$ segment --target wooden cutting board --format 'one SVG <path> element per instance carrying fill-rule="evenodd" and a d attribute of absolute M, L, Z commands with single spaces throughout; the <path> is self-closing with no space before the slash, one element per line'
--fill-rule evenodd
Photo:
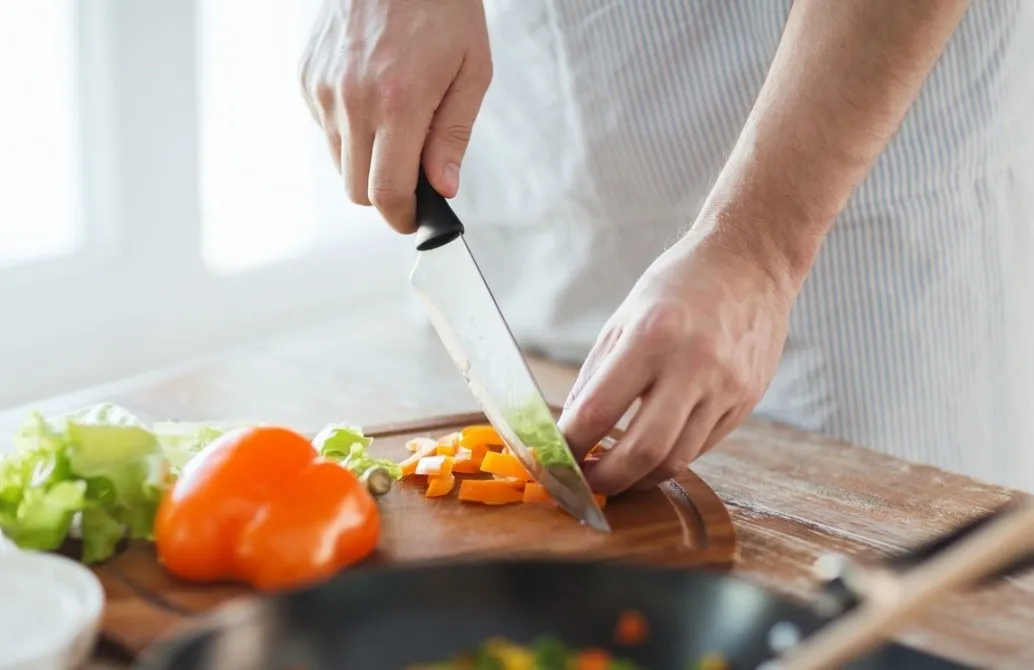
<path fill-rule="evenodd" d="M 454 498 L 427 499 L 418 485 L 401 483 L 379 501 L 382 518 L 382 536 L 377 553 L 368 560 L 375 564 L 400 564 L 432 559 L 470 560 L 519 556 L 626 561 L 653 565 L 729 567 L 739 556 L 729 512 L 710 487 L 689 470 L 683 477 L 652 490 L 609 499 L 605 511 L 613 532 L 604 535 L 575 522 L 561 510 L 539 505 L 512 505 L 493 507 L 463 503 Z M 133 545 L 95 570 L 108 594 L 101 641 L 107 651 L 129 658 L 163 635 L 190 625 L 191 619 L 250 591 L 234 585 L 195 585 L 176 580 L 161 569 L 151 545 Z M 427 420 L 368 429 L 367 434 L 375 438 L 371 451 L 379 456 L 400 459 L 406 455 L 405 442 L 416 436 L 437 437 L 468 425 L 486 422 L 482 413 L 434 417 Z"/>

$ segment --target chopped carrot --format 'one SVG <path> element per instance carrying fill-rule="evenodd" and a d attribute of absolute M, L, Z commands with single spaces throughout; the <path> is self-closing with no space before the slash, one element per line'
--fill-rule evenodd
<path fill-rule="evenodd" d="M 457 445 L 454 441 L 449 443 L 439 443 L 436 447 L 436 454 L 444 456 L 455 456 L 459 447 Z"/>
<path fill-rule="evenodd" d="M 430 438 L 422 437 L 416 437 L 406 442 L 406 449 L 411 452 L 415 452 L 429 444 L 433 444 L 437 445 L 438 441 Z"/>
<path fill-rule="evenodd" d="M 641 644 L 646 641 L 648 634 L 648 628 L 646 619 L 639 611 L 630 610 L 622 613 L 619 617 L 615 625 L 615 631 L 614 636 L 618 644 L 629 646 Z"/>
<path fill-rule="evenodd" d="M 507 477 L 527 481 L 533 479 L 521 462 L 512 454 L 497 452 L 489 452 L 485 455 L 481 465 L 481 471 L 501 477 Z"/>
<path fill-rule="evenodd" d="M 434 453 L 438 444 L 434 442 L 430 442 L 420 446 L 408 457 L 399 463 L 401 471 L 403 477 L 410 476 L 416 474 L 416 469 L 418 464 L 421 459 Z"/>
<path fill-rule="evenodd" d="M 601 649 L 587 649 L 577 653 L 574 665 L 575 670 L 609 670 L 613 661 L 612 655 Z"/>
<path fill-rule="evenodd" d="M 447 474 L 437 475 L 428 477 L 428 485 L 424 495 L 427 497 L 437 497 L 444 496 L 451 492 L 455 485 L 455 477 L 451 470 Z"/>
<path fill-rule="evenodd" d="M 522 501 L 526 503 L 546 504 L 555 505 L 556 503 L 545 487 L 535 482 L 527 482 L 524 487 Z M 606 504 L 606 496 L 598 493 L 593 493 L 593 497 L 602 510 Z"/>
<path fill-rule="evenodd" d="M 522 502 L 523 495 L 522 491 L 511 483 L 504 480 L 487 479 L 481 480 L 467 479 L 461 481 L 459 489 L 459 500 L 482 503 L 488 505 L 501 505 Z"/>

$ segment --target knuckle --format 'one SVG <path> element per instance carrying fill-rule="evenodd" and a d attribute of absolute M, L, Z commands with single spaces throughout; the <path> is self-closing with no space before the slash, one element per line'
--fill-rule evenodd
<path fill-rule="evenodd" d="M 764 394 L 764 388 L 757 386 L 748 384 L 745 388 L 746 389 L 743 393 L 743 401 L 744 413 L 749 413 L 761 400 Z M 740 417 L 736 417 L 738 423 Z"/>
<path fill-rule="evenodd" d="M 410 195 L 403 192 L 395 188 L 372 186 L 367 190 L 367 196 L 369 203 L 381 210 L 392 210 L 398 208 L 406 203 Z"/>
<path fill-rule="evenodd" d="M 659 475 L 666 480 L 676 478 L 685 474 L 689 469 L 692 459 L 688 459 L 680 456 L 673 456 L 663 462 L 658 471 Z"/>
<path fill-rule="evenodd" d="M 615 451 L 614 456 L 621 456 L 624 461 L 623 465 L 637 472 L 648 473 L 658 469 L 668 456 L 665 444 L 656 436 L 647 433 L 643 433 L 633 437 L 627 437 L 619 450 Z"/>
<path fill-rule="evenodd" d="M 683 310 L 678 306 L 668 302 L 660 302 L 649 307 L 639 323 L 638 333 L 644 345 L 651 346 L 665 347 L 682 338 L 685 331 L 686 321 Z"/>
<path fill-rule="evenodd" d="M 710 366 L 713 370 L 715 366 L 722 366 L 722 360 L 719 341 L 712 335 L 705 332 L 698 332 L 693 335 L 689 341 L 690 350 L 695 364 L 699 366 Z"/>
<path fill-rule="evenodd" d="M 377 96 L 382 113 L 386 116 L 401 116 L 406 114 L 411 110 L 416 97 L 414 88 L 405 80 L 398 78 L 385 78 L 376 85 Z"/>
<path fill-rule="evenodd" d="M 346 112 L 354 113 L 361 108 L 365 95 L 365 91 L 361 77 L 355 69 L 346 67 L 340 79 L 339 86 L 342 104 Z"/>
<path fill-rule="evenodd" d="M 481 59 L 478 65 L 472 69 L 470 76 L 475 85 L 483 91 L 489 87 L 494 76 L 494 66 L 490 55 L 487 55 Z"/>
<path fill-rule="evenodd" d="M 743 396 L 747 394 L 749 386 L 750 378 L 749 371 L 744 368 L 746 366 L 736 365 L 728 361 L 721 361 L 721 366 L 722 388 L 728 393 Z"/>
<path fill-rule="evenodd" d="M 366 206 L 370 206 L 371 204 L 366 184 L 346 176 L 345 185 L 346 194 L 351 202 L 357 205 Z"/>
<path fill-rule="evenodd" d="M 315 86 L 315 92 L 314 96 L 318 109 L 321 110 L 325 118 L 331 118 L 334 105 L 335 94 L 333 88 L 325 82 L 318 82 Z"/>
<path fill-rule="evenodd" d="M 440 140 L 452 146 L 462 148 L 468 145 L 472 133 L 472 129 L 469 125 L 461 124 L 452 124 L 433 128 L 434 135 Z"/>
<path fill-rule="evenodd" d="M 590 395 L 583 395 L 576 404 L 577 406 L 576 414 L 580 424 L 589 430 L 595 429 L 602 425 L 607 419 L 609 413 L 607 408 L 603 402 L 596 396 Z"/>

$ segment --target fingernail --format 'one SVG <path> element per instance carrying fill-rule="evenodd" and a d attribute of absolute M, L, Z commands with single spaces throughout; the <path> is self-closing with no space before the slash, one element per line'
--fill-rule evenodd
<path fill-rule="evenodd" d="M 445 188 L 450 194 L 454 194 L 457 192 L 459 183 L 459 164 L 450 162 L 445 165 L 442 172 L 443 184 Z"/>

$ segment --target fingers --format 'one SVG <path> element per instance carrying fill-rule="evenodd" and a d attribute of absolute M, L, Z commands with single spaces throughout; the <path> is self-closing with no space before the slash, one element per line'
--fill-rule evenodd
<path fill-rule="evenodd" d="M 320 83 L 316 88 L 313 102 L 306 98 L 310 110 L 325 134 L 333 163 L 338 172 L 342 174 L 342 139 L 334 118 L 335 108 L 335 94 L 332 88 Z"/>
<path fill-rule="evenodd" d="M 377 129 L 373 141 L 368 190 L 369 202 L 379 210 L 388 224 L 398 232 L 407 234 L 415 231 L 415 194 L 418 178 L 420 158 L 426 134 L 427 121 L 400 113 L 391 112 L 388 116 L 386 123 Z"/>
<path fill-rule="evenodd" d="M 594 345 L 579 371 L 578 375 L 563 405 L 565 411 L 572 405 L 603 360 L 610 352 L 614 344 L 620 336 L 620 329 L 613 329 L 605 327 L 601 332 Z"/>
<path fill-rule="evenodd" d="M 722 415 L 713 403 L 705 401 L 695 406 L 665 458 L 647 475 L 637 482 L 634 488 L 640 490 L 654 487 L 668 480 L 684 475 L 693 461 L 705 451 L 705 446 L 711 439 Z"/>
<path fill-rule="evenodd" d="M 647 394 L 627 431 L 618 444 L 601 456 L 600 460 L 586 476 L 593 490 L 606 495 L 616 495 L 626 490 L 664 466 L 673 457 L 673 451 L 699 397 L 690 395 L 685 379 L 676 374 L 670 374 L 663 377 Z"/>
<path fill-rule="evenodd" d="M 654 369 L 648 365 L 641 348 L 626 346 L 620 343 L 606 356 L 597 369 L 589 378 L 573 403 L 563 412 L 558 423 L 575 455 L 580 458 L 608 434 L 637 399 L 645 393 L 655 377 Z"/>
<path fill-rule="evenodd" d="M 374 138 L 373 133 L 363 128 L 350 125 L 347 141 L 340 143 L 340 161 L 346 193 L 352 202 L 359 205 L 368 206 L 372 205 L 369 194 L 370 186 L 371 156 L 373 150 Z"/>
<path fill-rule="evenodd" d="M 465 65 L 447 91 L 433 117 L 423 153 L 423 164 L 430 183 L 442 195 L 450 199 L 457 194 L 459 186 L 460 166 L 471 136 L 472 130 L 491 77 L 490 59 L 476 66 Z"/>

